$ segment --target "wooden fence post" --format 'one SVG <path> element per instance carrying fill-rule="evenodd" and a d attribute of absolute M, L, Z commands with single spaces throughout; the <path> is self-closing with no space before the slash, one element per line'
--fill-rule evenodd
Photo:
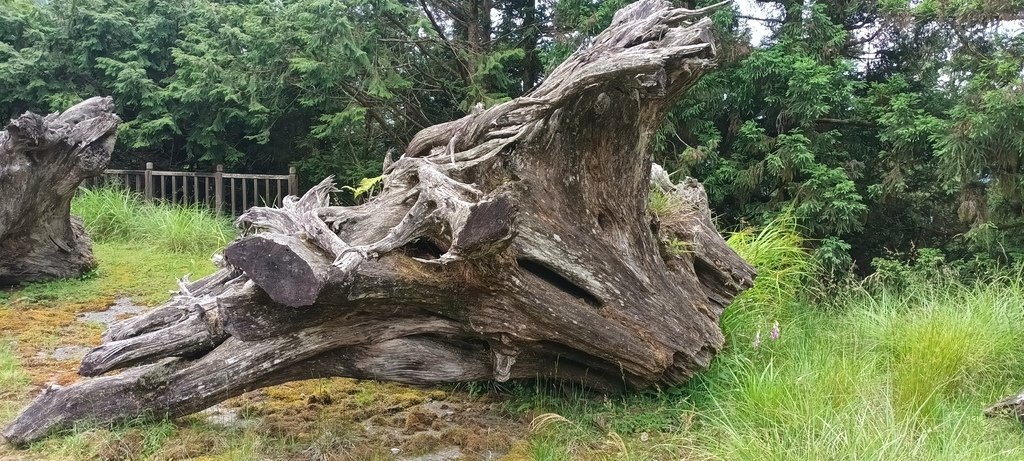
<path fill-rule="evenodd" d="M 223 208 L 223 172 L 224 168 L 222 164 L 216 164 L 215 181 L 215 210 L 218 215 L 222 214 Z"/>
<path fill-rule="evenodd" d="M 153 198 L 153 162 L 146 162 L 146 170 L 144 176 L 144 194 L 146 202 L 152 202 Z"/>
<path fill-rule="evenodd" d="M 288 195 L 298 196 L 298 183 L 297 172 L 296 167 L 292 166 L 293 167 L 289 167 L 288 184 Z"/>
<path fill-rule="evenodd" d="M 191 200 L 198 205 L 200 197 L 204 197 L 202 204 L 219 215 L 225 214 L 225 208 L 230 205 L 230 216 L 236 213 L 235 180 L 242 182 L 240 193 L 243 213 L 250 204 L 248 197 L 248 186 L 252 186 L 253 200 L 251 206 L 259 206 L 262 199 L 263 206 L 272 206 L 282 200 L 284 182 L 287 181 L 287 195 L 298 196 L 299 192 L 297 167 L 289 167 L 288 174 L 246 174 L 226 173 L 222 164 L 215 165 L 215 172 L 173 171 L 156 171 L 153 162 L 147 162 L 145 170 L 124 170 L 108 169 L 100 176 L 89 178 L 84 181 L 83 185 L 98 187 L 109 182 L 108 178 L 126 177 L 123 184 L 126 188 L 133 177 L 135 184 L 134 190 L 143 197 L 146 203 L 161 202 L 169 198 L 164 196 L 168 191 L 165 179 L 170 177 L 169 203 L 178 203 L 179 191 L 177 180 L 181 180 L 181 199 L 183 204 L 189 203 L 189 187 L 193 190 Z M 210 178 L 214 181 L 214 200 L 210 202 Z M 271 184 L 276 184 L 276 196 L 271 196 Z M 201 179 L 204 184 L 201 192 L 199 185 Z M 193 184 L 189 185 L 189 177 Z M 263 187 L 259 187 L 262 179 Z"/>

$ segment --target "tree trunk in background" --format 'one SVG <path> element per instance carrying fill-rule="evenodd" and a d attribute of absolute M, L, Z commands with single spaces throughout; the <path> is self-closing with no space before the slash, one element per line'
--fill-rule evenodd
<path fill-rule="evenodd" d="M 718 317 L 735 295 L 752 284 L 754 271 L 729 248 L 713 226 L 702 186 L 691 178 L 676 186 L 650 159 L 648 145 L 670 107 L 714 63 L 715 51 L 706 12 L 672 8 L 668 1 L 642 0 L 619 11 L 608 29 L 570 57 L 528 95 L 419 132 L 399 160 L 386 165 L 383 191 L 363 206 L 329 207 L 330 179 L 278 209 L 254 207 L 239 219 L 263 230 L 229 244 L 218 272 L 194 283 L 183 283 L 181 290 L 167 305 L 111 327 L 100 346 L 83 358 L 80 373 L 90 377 L 139 364 L 118 374 L 88 379 L 68 387 L 47 389 L 2 432 L 6 440 L 20 445 L 80 421 L 115 421 L 143 414 L 177 416 L 191 413 L 246 391 L 291 380 L 332 375 L 425 384 L 467 381 L 550 378 L 574 382 L 604 392 L 678 385 L 705 366 L 724 343 Z M 652 187 L 667 195 L 674 211 L 654 217 L 647 207 Z"/>
<path fill-rule="evenodd" d="M 523 27 L 527 32 L 524 37 L 522 45 L 524 50 L 523 67 L 523 79 L 524 91 L 532 89 L 539 81 L 543 68 L 537 48 L 541 37 L 540 29 L 541 25 L 537 7 L 537 0 L 525 0 L 521 8 L 523 12 Z"/>
<path fill-rule="evenodd" d="M 111 98 L 93 97 L 61 113 L 43 117 L 29 112 L 12 121 L 0 135 L 0 287 L 26 282 L 80 276 L 95 266 L 90 241 L 78 218 L 70 216 L 70 202 L 83 179 L 101 174 L 109 161 L 120 119 L 112 113 L 113 105 Z"/>

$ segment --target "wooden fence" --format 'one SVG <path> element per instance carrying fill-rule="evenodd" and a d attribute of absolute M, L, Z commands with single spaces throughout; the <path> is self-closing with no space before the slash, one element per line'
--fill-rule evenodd
<path fill-rule="evenodd" d="M 242 174 L 224 173 L 222 165 L 216 165 L 216 172 L 154 171 L 152 163 L 147 163 L 145 170 L 106 169 L 102 175 L 86 180 L 86 186 L 100 186 L 118 184 L 127 189 L 138 193 L 150 202 L 157 200 L 179 205 L 201 205 L 212 209 L 220 214 L 230 211 L 230 216 L 236 216 L 253 206 L 281 206 L 283 199 L 286 195 L 298 195 L 298 180 L 295 167 L 291 167 L 287 175 Z"/>

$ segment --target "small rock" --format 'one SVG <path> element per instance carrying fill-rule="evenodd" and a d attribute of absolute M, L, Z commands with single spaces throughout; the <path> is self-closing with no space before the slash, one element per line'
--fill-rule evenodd
<path fill-rule="evenodd" d="M 123 297 L 117 299 L 107 310 L 98 312 L 90 312 L 82 313 L 77 315 L 77 320 L 81 322 L 97 322 L 109 326 L 116 322 L 123 316 L 133 316 L 148 311 L 145 307 L 135 305 L 129 297 Z"/>
<path fill-rule="evenodd" d="M 212 425 L 230 428 L 244 428 L 249 426 L 253 423 L 243 418 L 239 409 L 227 407 L 221 404 L 219 404 L 199 412 L 199 415 L 205 416 L 207 422 Z"/>
<path fill-rule="evenodd" d="M 395 455 L 399 454 L 401 450 L 399 448 L 395 447 L 393 447 L 392 449 L 391 447 L 391 452 L 394 456 Z"/>
<path fill-rule="evenodd" d="M 56 348 L 51 354 L 50 352 L 49 357 L 55 360 L 79 360 L 84 357 L 86 353 L 91 349 L 83 346 L 63 346 Z"/>

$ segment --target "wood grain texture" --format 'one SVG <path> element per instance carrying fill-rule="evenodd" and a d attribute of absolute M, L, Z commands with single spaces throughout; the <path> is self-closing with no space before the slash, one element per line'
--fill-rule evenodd
<path fill-rule="evenodd" d="M 55 113 L 44 117 L 33 113 L 26 113 L 11 121 L 0 135 L 0 286 L 14 285 L 18 283 L 80 276 L 95 266 L 90 241 L 79 219 L 70 215 L 70 202 L 83 179 L 99 175 L 109 162 L 120 120 L 113 112 L 112 98 L 94 97 L 82 102 L 59 114 Z"/>
<path fill-rule="evenodd" d="M 724 343 L 718 317 L 735 295 L 752 284 L 755 271 L 729 248 L 714 227 L 703 189 L 694 179 L 674 185 L 650 159 L 648 145 L 671 105 L 714 63 L 715 52 L 706 12 L 672 8 L 668 1 L 642 0 L 618 12 L 609 28 L 573 55 L 528 95 L 422 131 L 412 140 L 402 157 L 386 165 L 381 193 L 361 206 L 329 206 L 330 177 L 301 197 L 288 197 L 281 208 L 253 208 L 239 219 L 260 231 L 229 246 L 220 272 L 188 285 L 167 305 L 113 327 L 102 345 L 83 359 L 83 373 L 96 374 L 131 366 L 121 374 L 93 378 L 43 394 L 2 432 L 6 440 L 20 445 L 81 420 L 114 421 L 146 414 L 175 416 L 193 412 L 245 391 L 294 379 L 331 376 L 383 379 L 415 384 L 542 377 L 572 381 L 604 393 L 680 384 L 707 365 Z M 680 210 L 664 223 L 647 210 L 652 186 L 676 198 Z M 693 251 L 665 251 L 671 239 L 683 240 Z M 184 340 L 181 331 L 195 330 L 194 339 Z"/>

